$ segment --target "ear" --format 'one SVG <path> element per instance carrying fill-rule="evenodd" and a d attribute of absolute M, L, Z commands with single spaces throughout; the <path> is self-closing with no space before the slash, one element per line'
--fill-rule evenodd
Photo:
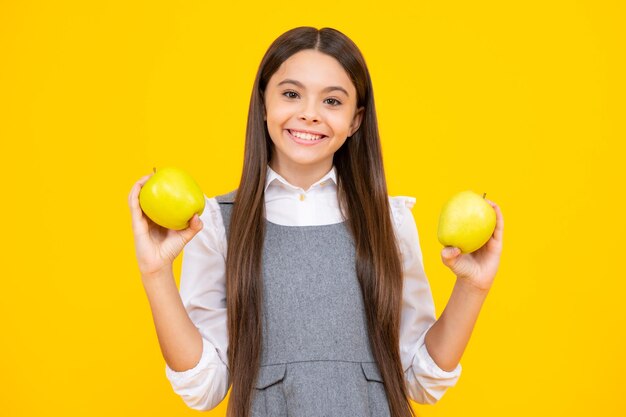
<path fill-rule="evenodd" d="M 356 112 L 352 123 L 349 136 L 351 137 L 358 129 L 360 127 L 362 120 L 365 108 L 364 107 L 360 107 Z"/>

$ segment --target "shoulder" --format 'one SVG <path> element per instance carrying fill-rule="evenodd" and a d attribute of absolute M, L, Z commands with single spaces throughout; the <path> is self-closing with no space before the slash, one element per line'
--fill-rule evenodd
<path fill-rule="evenodd" d="M 205 203 L 205 208 L 203 212 L 200 216 L 200 218 L 205 224 L 209 224 L 215 227 L 219 222 L 221 216 L 219 216 L 220 212 L 219 204 L 218 200 L 216 196 L 211 197 L 204 195 Z"/>
<path fill-rule="evenodd" d="M 203 223 L 203 228 L 196 236 L 205 244 L 216 248 L 225 254 L 225 241 L 226 237 L 224 224 L 218 200 L 219 196 L 211 196 L 211 197 L 204 195 L 205 203 L 205 207 L 200 217 L 200 218 Z"/>
<path fill-rule="evenodd" d="M 222 216 L 222 209 L 219 205 L 226 203 L 234 203 L 238 189 L 236 189 L 229 192 L 211 196 L 204 195 L 205 201 L 205 209 L 200 218 L 204 221 L 205 217 L 214 227 L 224 227 L 224 224 Z"/>
<path fill-rule="evenodd" d="M 416 198 L 409 196 L 390 196 L 389 198 L 394 225 L 394 229 L 406 272 L 413 268 L 412 263 L 417 262 L 423 266 L 420 241 L 416 223 L 411 210 L 416 202 Z"/>
<path fill-rule="evenodd" d="M 400 227 L 409 216 L 412 218 L 412 214 L 411 210 L 416 202 L 416 198 L 411 196 L 388 196 L 393 221 L 396 228 Z"/>

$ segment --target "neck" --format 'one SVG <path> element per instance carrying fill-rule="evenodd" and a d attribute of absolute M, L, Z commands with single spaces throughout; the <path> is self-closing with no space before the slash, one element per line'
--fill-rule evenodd
<path fill-rule="evenodd" d="M 316 182 L 318 181 L 332 169 L 332 159 L 329 161 L 321 164 L 311 165 L 298 165 L 279 163 L 275 160 L 271 161 L 269 164 L 272 169 L 279 174 L 286 180 L 293 185 L 301 188 L 306 191 Z"/>

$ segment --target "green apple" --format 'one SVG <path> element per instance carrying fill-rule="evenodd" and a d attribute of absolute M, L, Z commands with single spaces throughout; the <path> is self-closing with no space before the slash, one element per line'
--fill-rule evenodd
<path fill-rule="evenodd" d="M 441 210 L 438 227 L 438 241 L 445 246 L 451 246 L 458 247 L 462 253 L 471 253 L 483 246 L 490 238 L 495 230 L 496 222 L 496 214 L 494 209 L 485 199 L 486 194 L 482 196 L 472 191 L 463 191 L 454 195 L 446 202 Z"/>
<path fill-rule="evenodd" d="M 139 201 L 142 211 L 155 223 L 168 229 L 179 230 L 186 229 L 195 212 L 200 216 L 205 209 L 205 200 L 204 195 L 198 184 L 189 174 L 182 170 L 174 167 L 165 167 L 158 170 L 154 169 L 154 173 L 142 187 L 139 196 Z"/>

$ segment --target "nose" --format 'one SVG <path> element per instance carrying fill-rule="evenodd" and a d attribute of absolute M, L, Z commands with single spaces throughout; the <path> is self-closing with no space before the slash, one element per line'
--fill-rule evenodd
<path fill-rule="evenodd" d="M 302 114 L 300 117 L 301 120 L 306 121 L 304 120 L 309 120 L 313 122 L 315 122 L 319 121 L 319 118 L 315 116 L 310 116 L 307 114 Z"/>
<path fill-rule="evenodd" d="M 319 116 L 316 108 L 314 102 L 306 106 L 305 106 L 305 107 L 299 117 L 299 119 L 304 121 L 308 120 L 312 122 L 318 122 L 319 120 Z"/>

